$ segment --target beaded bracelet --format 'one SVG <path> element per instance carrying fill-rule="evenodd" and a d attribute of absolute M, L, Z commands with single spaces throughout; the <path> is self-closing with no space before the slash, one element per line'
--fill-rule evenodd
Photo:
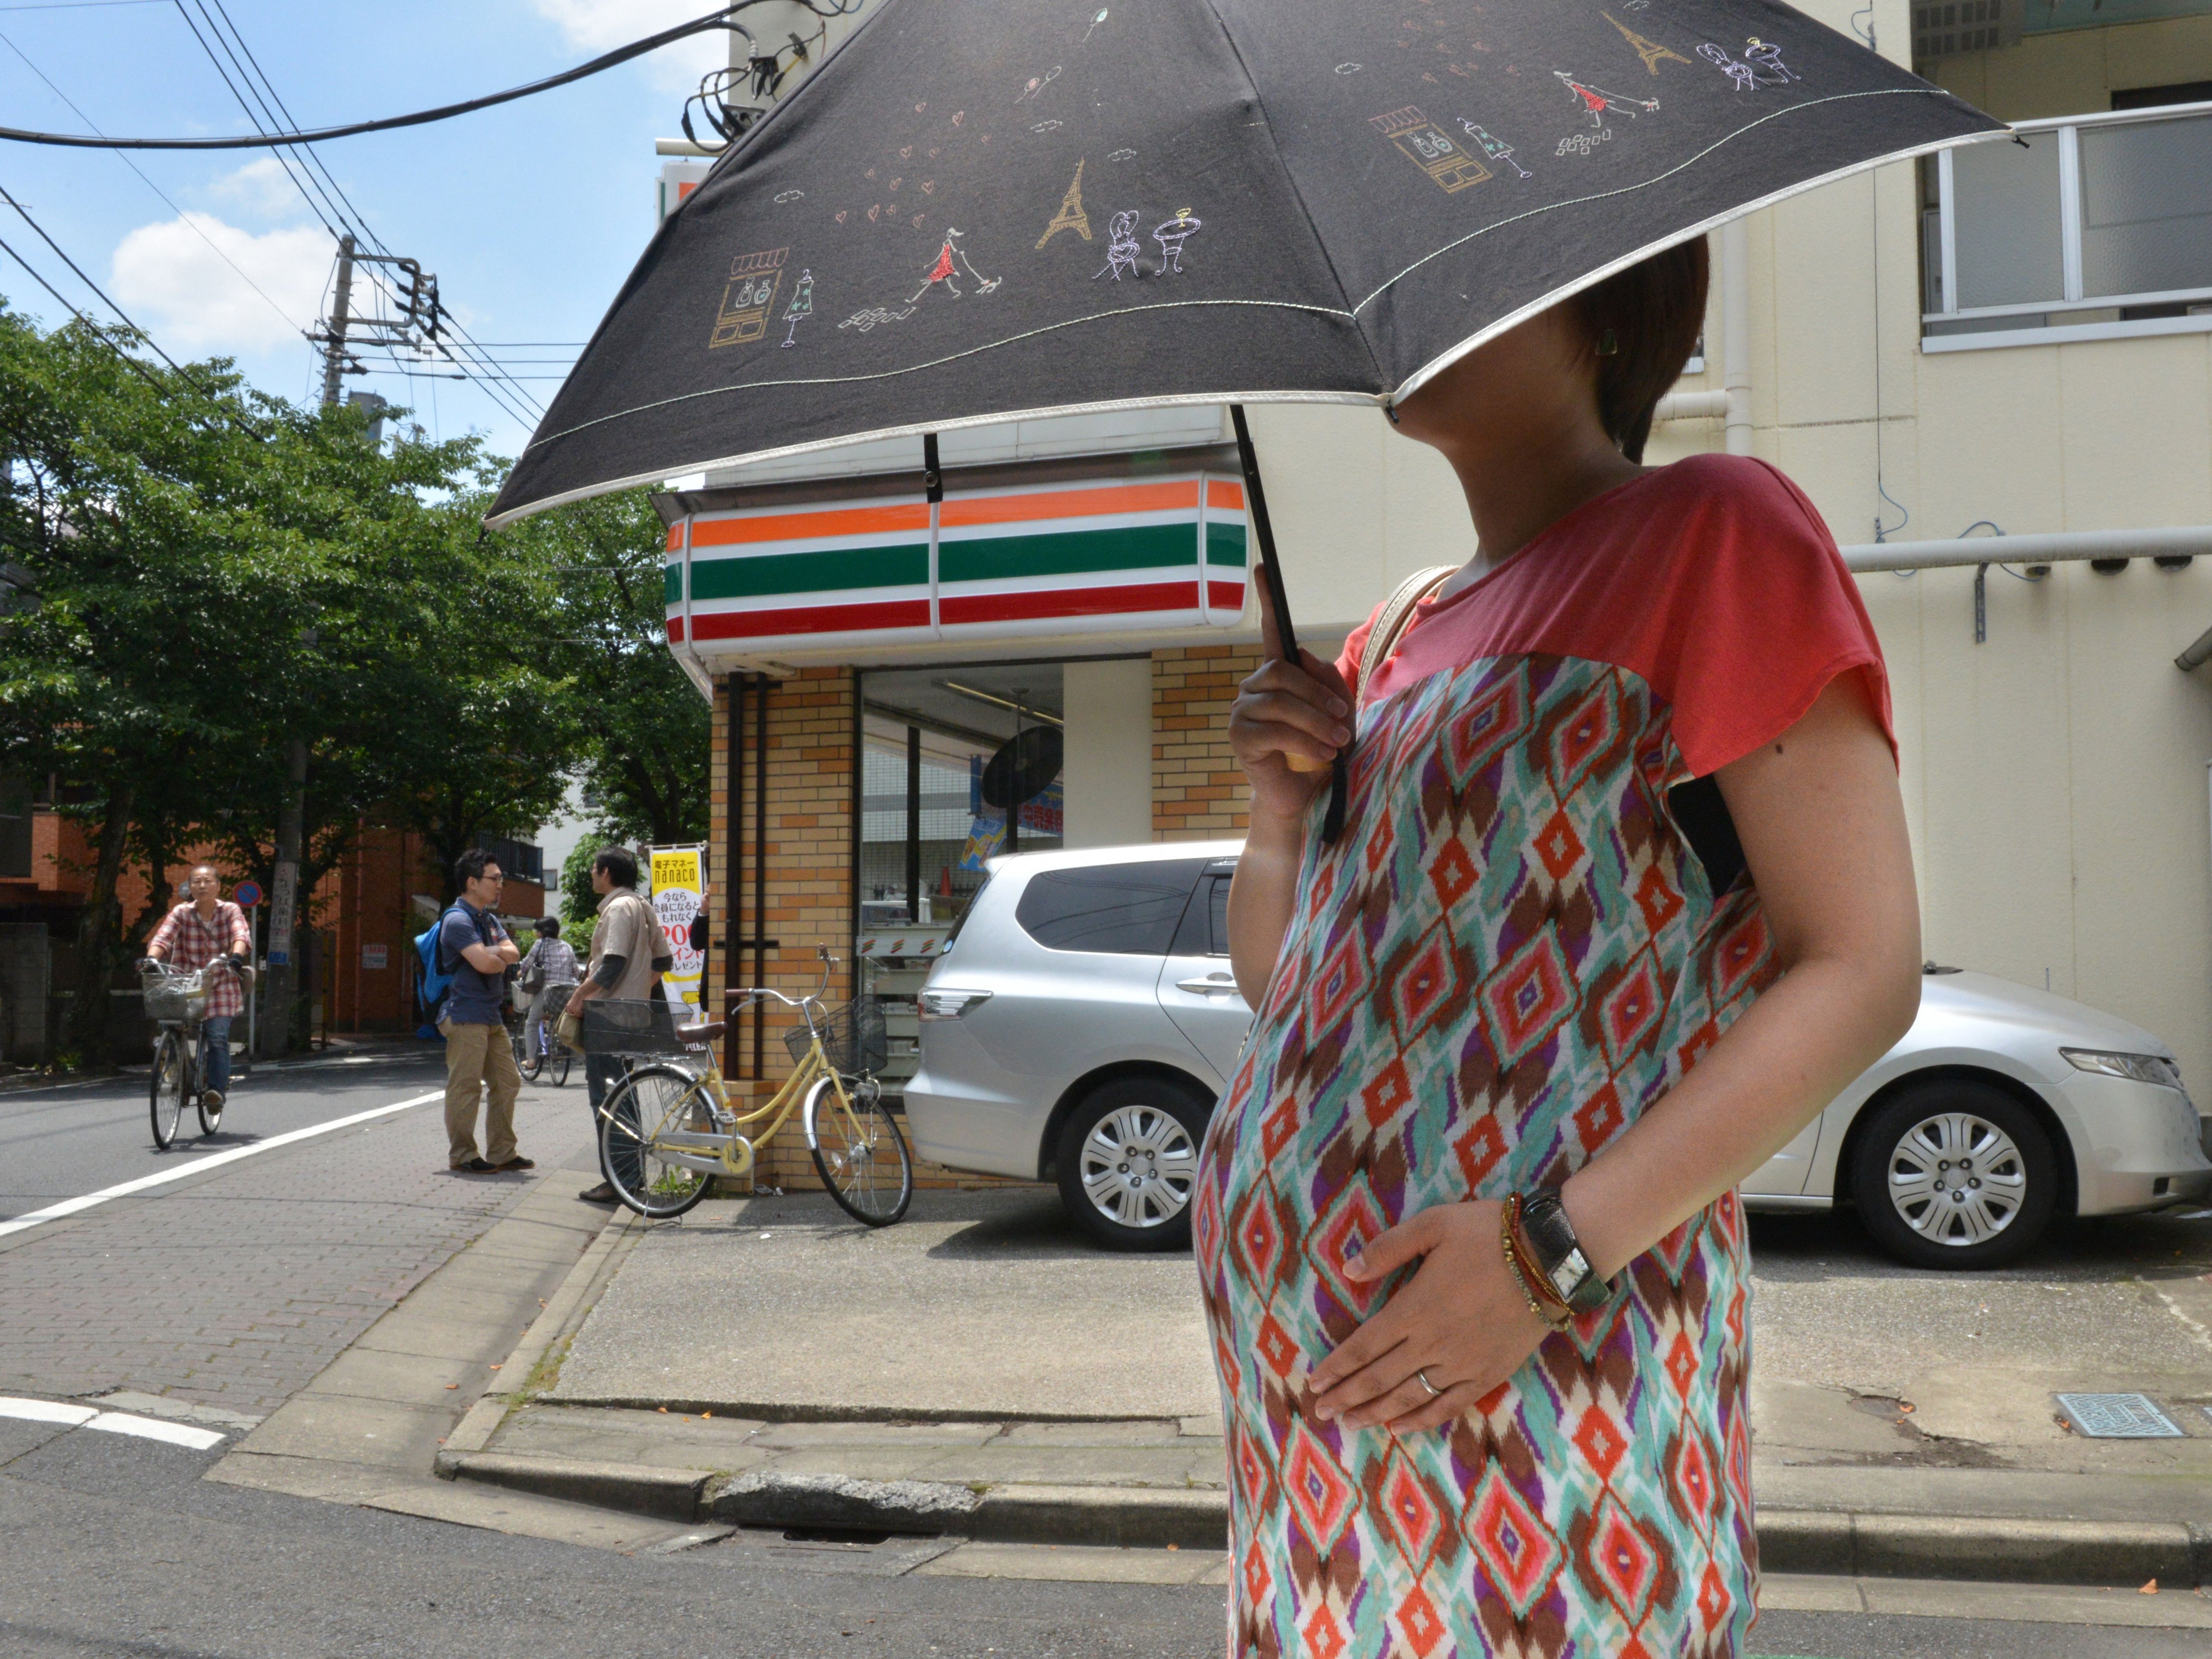
<path fill-rule="evenodd" d="M 1501 1245 L 1505 1262 L 1518 1284 L 1529 1311 L 1555 1331 L 1566 1329 L 1571 1312 L 1562 1306 L 1556 1311 L 1550 1305 L 1556 1298 L 1540 1299 L 1530 1275 L 1522 1264 L 1523 1251 L 1517 1248 L 1516 1238 L 1522 1196 L 1516 1193 L 1507 1200 L 1501 1216 Z"/>

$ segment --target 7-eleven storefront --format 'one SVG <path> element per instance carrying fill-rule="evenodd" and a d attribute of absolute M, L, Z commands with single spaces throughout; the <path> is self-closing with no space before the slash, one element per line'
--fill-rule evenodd
<path fill-rule="evenodd" d="M 1233 448 L 1218 444 L 945 469 L 937 500 L 917 470 L 709 488 L 659 498 L 669 529 L 666 590 L 669 646 L 713 698 L 714 750 L 710 1002 L 730 983 L 809 990 L 819 980 L 818 947 L 838 956 L 832 1003 L 862 990 L 884 997 L 890 1030 L 890 1092 L 914 1067 L 913 995 L 995 853 L 1237 835 L 1243 827 L 1238 775 L 1225 744 L 1226 708 L 1257 659 L 1243 490 Z M 788 1069 L 780 1020 L 762 1011 L 732 1027 L 723 1063 L 735 1087 L 771 1092 Z M 801 1139 L 772 1142 L 756 1178 L 768 1187 L 813 1185 Z M 1024 763 L 1019 809 L 1005 812 L 992 761 Z"/>

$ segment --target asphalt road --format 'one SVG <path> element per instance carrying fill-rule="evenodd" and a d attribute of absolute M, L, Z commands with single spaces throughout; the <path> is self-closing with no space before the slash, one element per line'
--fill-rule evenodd
<path fill-rule="evenodd" d="M 9 1567 L 0 1577 L 0 1651 L 11 1656 L 229 1656 L 325 1659 L 386 1654 L 706 1656 L 1182 1656 L 1219 1653 L 1224 1609 L 1219 1589 L 1054 1579 L 1046 1561 L 1031 1578 L 932 1576 L 927 1545 L 841 1546 L 750 1534 L 673 1556 L 634 1558 L 201 1480 L 219 1454 L 94 1432 L 0 1423 L 0 1526 Z M 432 1103 L 280 1147 L 0 1239 L 0 1391 L 77 1398 L 122 1389 L 164 1395 L 253 1419 L 289 1397 L 393 1303 L 520 1200 L 520 1183 L 448 1175 L 437 1107 Z M 2071 1614 L 2014 1617 L 1882 1615 L 1771 1611 L 1759 1624 L 1751 1652 L 1829 1659 L 2173 1659 L 2212 1650 L 2205 1632 L 2125 1627 L 2088 1597 Z M 179 1166 L 150 1147 L 140 1081 L 0 1096 L 0 1215 L 11 1216 Z M 1762 1280 L 1800 1298 L 1833 1297 L 1905 1316 L 1944 1285 L 1891 1268 L 1843 1218 L 1789 1218 L 1753 1224 Z M 262 1072 L 234 1097 L 223 1151 L 431 1092 L 441 1080 L 435 1063 L 422 1060 Z M 2067 1285 L 2085 1293 L 2141 1274 L 2200 1275 L 2212 1268 L 2212 1227 L 2173 1219 L 2070 1226 L 1993 1288 Z M 590 1178 L 580 1086 L 526 1092 L 520 1120 L 526 1153 Z M 1796 1341 L 1818 1347 L 1834 1311 L 1808 1304 Z M 2130 1595 L 2106 1604 L 2140 1619 L 2149 1608 Z"/>

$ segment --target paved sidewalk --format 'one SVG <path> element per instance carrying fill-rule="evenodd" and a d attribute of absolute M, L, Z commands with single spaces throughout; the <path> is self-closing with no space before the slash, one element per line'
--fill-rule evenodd
<path fill-rule="evenodd" d="M 1221 1421 L 1187 1256 L 1113 1256 L 1085 1244 L 1048 1194 L 920 1194 L 909 1220 L 878 1233 L 855 1226 L 821 1198 L 771 1198 L 704 1204 L 681 1224 L 622 1223 L 589 1312 L 544 1335 L 534 1385 L 479 1409 L 439 1460 L 447 1475 L 701 1523 L 803 1526 L 1068 1543 L 1218 1546 L 1226 1511 Z M 2129 1586 L 2212 1581 L 2212 1317 L 2197 1230 L 2125 1234 L 2129 1248 L 2166 1260 L 2174 1238 L 2186 1241 L 2171 1270 L 1961 1278 L 1837 1273 L 1789 1249 L 1761 1259 L 1753 1396 L 1762 1544 L 1771 1571 L 1907 1577 L 1997 1578 Z M 2051 1392 L 2146 1391 L 2185 1429 L 2183 1439 L 2083 1441 L 2055 1419 Z"/>

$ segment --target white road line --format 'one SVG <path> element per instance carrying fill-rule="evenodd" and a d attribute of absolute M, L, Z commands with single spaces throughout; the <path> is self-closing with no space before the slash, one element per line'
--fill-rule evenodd
<path fill-rule="evenodd" d="M 204 1451 L 222 1443 L 225 1434 L 179 1423 L 123 1413 L 100 1411 L 76 1404 L 20 1397 L 0 1397 L 0 1417 L 63 1425 L 155 1440 Z"/>
<path fill-rule="evenodd" d="M 321 1123 L 275 1135 L 250 1146 L 208 1155 L 147 1177 L 70 1199 L 0 1223 L 0 1238 L 71 1215 L 111 1201 L 189 1178 L 198 1173 L 296 1142 L 443 1099 L 444 1092 L 441 1090 Z"/>

